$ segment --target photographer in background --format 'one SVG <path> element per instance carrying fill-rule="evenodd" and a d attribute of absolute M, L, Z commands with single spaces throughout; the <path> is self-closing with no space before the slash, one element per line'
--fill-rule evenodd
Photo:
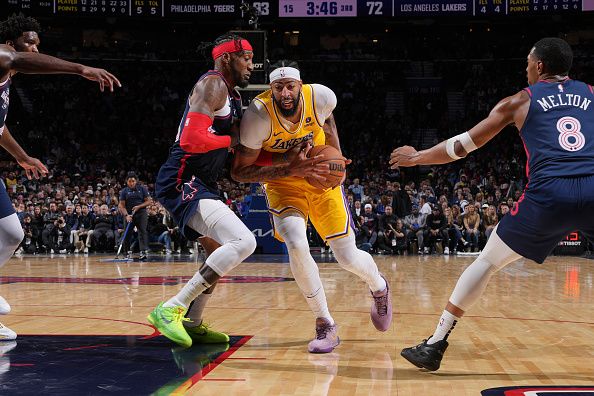
<path fill-rule="evenodd" d="M 57 253 L 64 254 L 70 252 L 71 254 L 74 250 L 74 245 L 70 241 L 71 229 L 66 223 L 63 216 L 59 216 L 59 218 L 55 221 L 54 226 L 51 231 L 49 236 L 50 240 L 50 247 L 53 253 Z"/>

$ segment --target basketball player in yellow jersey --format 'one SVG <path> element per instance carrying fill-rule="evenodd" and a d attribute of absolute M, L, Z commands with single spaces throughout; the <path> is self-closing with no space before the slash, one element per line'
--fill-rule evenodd
<path fill-rule="evenodd" d="M 317 265 L 310 253 L 306 232 L 306 225 L 308 217 L 318 232 L 329 244 L 340 266 L 354 273 L 369 285 L 373 299 L 370 318 L 378 330 L 387 331 L 393 318 L 389 286 L 369 254 L 357 249 L 349 211 L 342 187 L 323 190 L 314 188 L 301 177 L 293 175 L 292 169 L 313 145 L 330 145 L 340 150 L 338 135 L 332 112 L 336 105 L 336 97 L 332 90 L 320 84 L 303 84 L 296 64 L 283 61 L 270 74 L 270 89 L 255 98 L 245 113 L 241 123 L 240 144 L 236 152 L 231 175 L 240 182 L 263 182 L 277 238 L 285 242 L 289 253 L 291 270 L 310 307 L 316 316 L 316 337 L 309 343 L 308 350 L 313 353 L 329 353 L 339 344 L 336 324 L 329 312 Z M 317 176 L 323 177 L 324 172 L 320 171 Z"/>

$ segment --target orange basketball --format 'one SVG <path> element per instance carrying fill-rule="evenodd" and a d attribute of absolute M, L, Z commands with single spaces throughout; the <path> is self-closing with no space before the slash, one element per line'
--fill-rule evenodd
<path fill-rule="evenodd" d="M 333 188 L 340 184 L 346 171 L 346 165 L 342 155 L 336 148 L 328 145 L 321 145 L 319 146 L 314 146 L 308 154 L 308 157 L 314 157 L 320 155 L 324 156 L 324 159 L 321 163 L 329 165 L 330 170 L 330 174 L 324 175 L 326 179 L 325 183 L 319 180 L 311 177 L 306 177 L 305 180 L 314 187 L 321 189 Z"/>

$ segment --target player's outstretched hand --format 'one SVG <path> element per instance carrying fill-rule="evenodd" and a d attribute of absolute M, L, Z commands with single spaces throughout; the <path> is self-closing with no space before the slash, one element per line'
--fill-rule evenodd
<path fill-rule="evenodd" d="M 48 173 L 48 169 L 41 161 L 36 158 L 28 157 L 23 160 L 18 161 L 19 165 L 25 169 L 26 175 L 29 180 L 33 178 L 38 179 L 41 177 L 45 177 Z"/>
<path fill-rule="evenodd" d="M 89 80 L 98 82 L 99 84 L 100 90 L 102 93 L 107 85 L 112 93 L 114 89 L 114 85 L 117 85 L 117 87 L 121 87 L 121 83 L 114 75 L 103 69 L 84 66 L 81 75 L 81 76 Z"/>
<path fill-rule="evenodd" d="M 403 146 L 395 149 L 391 154 L 389 162 L 391 169 L 396 169 L 399 167 L 410 167 L 416 165 L 415 160 L 419 155 L 416 149 L 410 146 Z"/>
<path fill-rule="evenodd" d="M 325 181 L 326 179 L 324 175 L 330 174 L 329 165 L 326 163 L 320 163 L 326 159 L 322 154 L 314 157 L 308 158 L 307 155 L 313 146 L 308 142 L 304 145 L 300 146 L 300 150 L 290 163 L 288 165 L 291 176 L 306 177 L 312 177 L 321 181 Z"/>

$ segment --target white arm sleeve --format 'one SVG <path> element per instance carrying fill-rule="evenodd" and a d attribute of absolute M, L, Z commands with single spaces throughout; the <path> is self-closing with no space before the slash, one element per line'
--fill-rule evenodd
<path fill-rule="evenodd" d="M 311 84 L 313 92 L 315 104 L 315 111 L 319 122 L 323 125 L 328 117 L 331 115 L 337 104 L 337 98 L 334 92 L 329 88 L 323 85 L 319 84 Z"/>
<path fill-rule="evenodd" d="M 240 144 L 248 148 L 257 150 L 261 148 L 263 143 L 269 136 L 271 132 L 270 129 L 271 122 L 267 111 L 264 105 L 257 100 L 253 100 L 243 115 L 240 126 Z"/>

